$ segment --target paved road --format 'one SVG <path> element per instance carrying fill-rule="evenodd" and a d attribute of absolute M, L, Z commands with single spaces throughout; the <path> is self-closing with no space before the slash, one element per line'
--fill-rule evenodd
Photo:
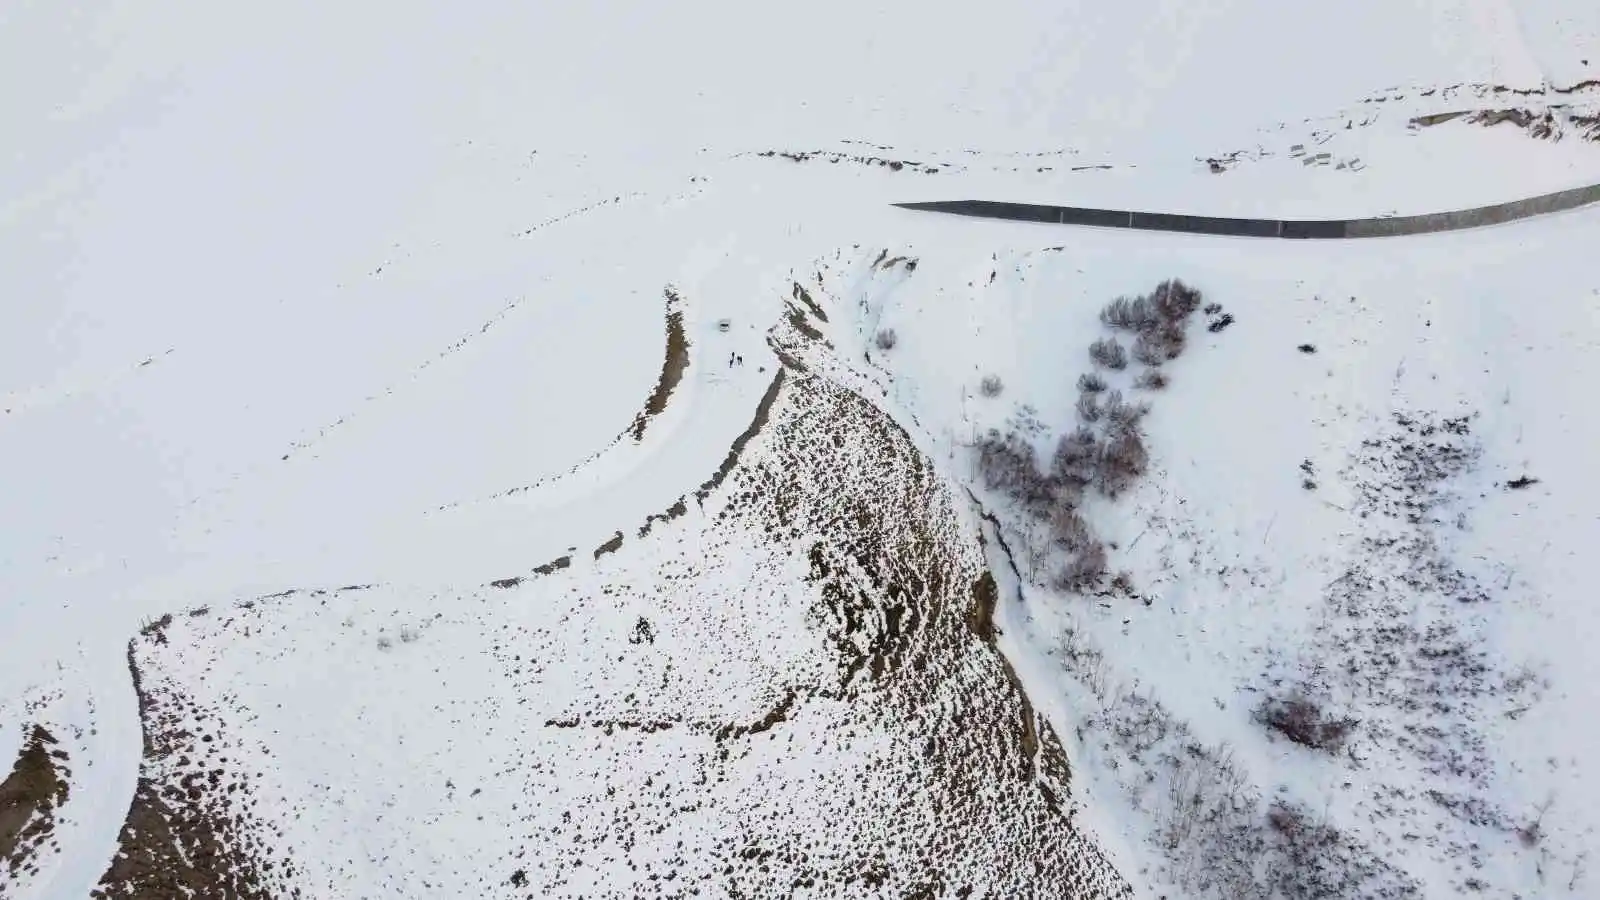
<path fill-rule="evenodd" d="M 1400 217 L 1326 220 L 1277 220 L 1197 216 L 1162 213 L 971 200 L 894 204 L 900 208 L 1006 220 L 1232 236 L 1303 239 L 1337 239 L 1407 235 L 1474 228 L 1572 209 L 1600 201 L 1600 185 L 1591 185 L 1499 204 L 1452 211 Z"/>

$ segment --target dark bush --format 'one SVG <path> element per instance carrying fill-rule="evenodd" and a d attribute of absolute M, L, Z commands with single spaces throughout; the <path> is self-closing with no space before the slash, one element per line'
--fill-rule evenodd
<path fill-rule="evenodd" d="M 1052 544 L 1071 553 L 1077 553 L 1090 545 L 1093 540 L 1088 524 L 1070 504 L 1063 502 L 1057 504 L 1052 510 L 1048 519 Z"/>
<path fill-rule="evenodd" d="M 1059 589 L 1068 590 L 1081 590 L 1093 586 L 1107 571 L 1107 557 L 1104 545 L 1099 541 L 1091 541 L 1080 549 L 1063 567 L 1057 574 L 1054 585 Z"/>
<path fill-rule="evenodd" d="M 1112 390 L 1106 396 L 1101 410 L 1110 424 L 1109 427 L 1113 430 L 1137 429 L 1143 418 L 1149 411 L 1150 407 L 1144 403 L 1132 403 L 1125 401 L 1120 391 Z"/>
<path fill-rule="evenodd" d="M 1148 369 L 1139 375 L 1135 381 L 1135 387 L 1150 390 L 1161 390 L 1168 386 L 1169 382 L 1168 376 L 1162 371 L 1155 369 Z"/>
<path fill-rule="evenodd" d="M 1201 293 L 1177 279 L 1161 282 L 1149 296 L 1135 298 L 1117 297 L 1103 309 L 1100 316 L 1102 322 L 1109 327 L 1133 331 L 1143 334 L 1151 333 L 1163 327 L 1182 327 L 1190 316 L 1201 307 Z"/>
<path fill-rule="evenodd" d="M 1340 751 L 1358 723 L 1354 718 L 1329 716 L 1319 703 L 1298 694 L 1285 698 L 1267 698 L 1256 712 L 1257 720 L 1297 744 L 1310 748 L 1332 753 Z"/>
<path fill-rule="evenodd" d="M 1159 328 L 1140 334 L 1133 345 L 1133 357 L 1144 365 L 1155 367 L 1180 356 L 1186 347 L 1187 338 L 1182 326 L 1164 322 Z"/>
<path fill-rule="evenodd" d="M 1133 485 L 1148 469 L 1148 454 L 1139 429 L 1131 428 L 1116 428 L 1103 448 L 1098 469 L 1098 486 L 1106 496 L 1114 498 Z"/>
<path fill-rule="evenodd" d="M 1272 804 L 1267 813 L 1268 826 L 1275 832 L 1287 838 L 1292 838 L 1305 832 L 1308 827 L 1307 818 L 1302 810 L 1288 805 L 1278 800 Z"/>
<path fill-rule="evenodd" d="M 1149 367 L 1156 367 L 1161 365 L 1177 355 L 1172 349 L 1159 338 L 1150 334 L 1140 334 L 1133 344 L 1132 355 L 1135 360 Z"/>
<path fill-rule="evenodd" d="M 875 343 L 878 348 L 885 351 L 891 350 L 896 346 L 898 341 L 897 334 L 893 329 L 883 329 L 878 331 L 875 337 Z"/>
<path fill-rule="evenodd" d="M 1097 364 L 1113 370 L 1120 370 L 1126 367 L 1127 361 L 1127 354 L 1125 348 L 1113 338 L 1102 338 L 1095 341 L 1091 344 L 1089 349 L 1091 360 Z"/>
<path fill-rule="evenodd" d="M 1002 436 L 996 431 L 991 431 L 977 444 L 980 473 L 987 488 L 1000 491 L 1017 500 L 1027 509 L 1036 512 L 1049 509 L 1054 493 L 1051 483 L 1039 472 L 1032 445 L 1015 434 Z"/>
<path fill-rule="evenodd" d="M 983 377 L 980 382 L 980 392 L 983 396 L 992 398 L 1000 395 L 1003 389 L 1003 383 L 999 377 L 991 374 Z"/>
<path fill-rule="evenodd" d="M 1131 355 L 1134 360 L 1146 366 L 1153 367 L 1159 366 L 1167 360 L 1165 350 L 1147 336 L 1142 334 L 1135 339 L 1132 348 Z"/>
<path fill-rule="evenodd" d="M 1097 402 L 1097 397 L 1095 393 L 1086 392 L 1081 394 L 1076 404 L 1077 414 L 1081 422 L 1090 423 L 1098 421 L 1101 415 L 1101 410 Z"/>
<path fill-rule="evenodd" d="M 1149 299 L 1144 297 L 1131 298 L 1121 295 L 1103 308 L 1100 315 L 1102 323 L 1110 327 L 1134 331 L 1143 331 L 1154 327 L 1158 321 L 1157 313 Z"/>
<path fill-rule="evenodd" d="M 1170 324 L 1181 324 L 1201 306 L 1202 300 L 1201 293 L 1178 279 L 1171 279 L 1161 283 L 1151 295 L 1150 302 L 1161 319 Z"/>
<path fill-rule="evenodd" d="M 1095 480 L 1098 458 L 1100 454 L 1099 442 L 1094 432 L 1087 427 L 1081 426 L 1060 440 L 1052 460 L 1052 474 L 1059 480 L 1081 486 L 1092 484 Z"/>
<path fill-rule="evenodd" d="M 1083 374 L 1079 377 L 1077 385 L 1081 393 L 1098 393 L 1106 390 L 1108 385 L 1104 378 L 1097 373 L 1092 372 Z"/>

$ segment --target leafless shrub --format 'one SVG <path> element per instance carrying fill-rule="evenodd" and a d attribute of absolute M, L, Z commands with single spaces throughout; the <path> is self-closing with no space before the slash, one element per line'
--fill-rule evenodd
<path fill-rule="evenodd" d="M 1168 770 L 1165 803 L 1161 805 L 1159 837 L 1161 844 L 1169 851 L 1190 850 L 1207 835 L 1227 830 L 1239 823 L 1241 813 L 1254 805 L 1247 778 L 1237 765 L 1230 745 L 1205 746 L 1193 741 L 1186 725 L 1176 720 L 1168 729 L 1183 747 L 1183 753 L 1170 755 L 1164 759 Z M 1157 715 L 1171 717 L 1164 707 L 1157 706 Z"/>
<path fill-rule="evenodd" d="M 1083 393 L 1099 393 L 1107 389 L 1107 382 L 1102 376 L 1094 372 L 1081 374 L 1077 383 L 1078 389 Z"/>
<path fill-rule="evenodd" d="M 1076 412 L 1081 422 L 1088 423 L 1094 423 L 1100 419 L 1102 411 L 1097 401 L 1097 397 L 1095 393 L 1086 392 L 1081 394 L 1076 404 Z"/>
<path fill-rule="evenodd" d="M 387 635 L 380 635 L 377 639 L 377 647 L 381 650 L 386 651 L 392 648 L 393 642 L 391 638 Z"/>
<path fill-rule="evenodd" d="M 1118 297 L 1106 306 L 1100 314 L 1101 321 L 1109 327 L 1149 334 L 1163 327 L 1181 327 L 1194 312 L 1200 308 L 1202 300 L 1201 293 L 1176 278 L 1161 282 L 1150 295 L 1136 298 Z"/>
<path fill-rule="evenodd" d="M 1167 350 L 1169 360 L 1174 359 L 1181 355 L 1187 347 L 1187 330 L 1183 325 L 1179 324 L 1163 328 L 1158 334 Z"/>
<path fill-rule="evenodd" d="M 999 396 L 1003 390 L 1003 381 L 996 375 L 990 374 L 983 377 L 980 382 L 979 388 L 982 395 L 991 398 Z"/>
<path fill-rule="evenodd" d="M 410 626 L 403 626 L 399 631 L 400 640 L 404 643 L 410 643 L 414 642 L 420 637 L 420 633 L 414 628 Z"/>
<path fill-rule="evenodd" d="M 887 328 L 877 331 L 875 338 L 875 345 L 881 350 L 886 351 L 891 350 L 897 345 L 898 339 L 896 330 Z"/>
<path fill-rule="evenodd" d="M 1108 497 L 1116 497 L 1135 483 L 1148 469 L 1148 453 L 1144 445 L 1142 433 L 1136 428 L 1117 428 L 1103 448 L 1098 469 L 1098 487 Z"/>
<path fill-rule="evenodd" d="M 1095 481 L 1099 452 L 1099 440 L 1091 429 L 1081 426 L 1060 440 L 1052 460 L 1052 474 L 1064 482 L 1087 486 Z"/>
<path fill-rule="evenodd" d="M 1124 347 L 1114 338 L 1102 338 L 1092 342 L 1089 351 L 1092 362 L 1113 370 L 1123 370 L 1127 364 L 1127 353 Z"/>
<path fill-rule="evenodd" d="M 1542 821 L 1548 811 L 1555 801 L 1551 798 L 1538 806 L 1536 816 L 1526 824 L 1517 828 L 1516 831 L 1519 841 L 1523 847 L 1531 849 L 1539 844 L 1543 838 Z"/>
<path fill-rule="evenodd" d="M 1140 334 L 1133 345 L 1132 355 L 1138 361 L 1150 367 L 1156 367 L 1179 356 L 1186 346 L 1186 338 L 1182 330 L 1163 327 L 1158 330 Z"/>
<path fill-rule="evenodd" d="M 1126 570 L 1121 570 L 1113 577 L 1109 585 L 1109 591 L 1119 596 L 1132 597 L 1136 596 L 1132 573 Z"/>
<path fill-rule="evenodd" d="M 1021 503 L 1025 509 L 1038 514 L 1048 510 L 1054 497 L 1052 485 L 1039 471 L 1032 446 L 1026 441 L 1014 434 L 1002 436 L 996 431 L 992 431 L 977 444 L 980 473 L 987 488 L 1000 491 Z"/>
<path fill-rule="evenodd" d="M 1062 503 L 1052 509 L 1049 520 L 1051 540 L 1055 545 L 1072 553 L 1079 553 L 1094 541 L 1087 523 L 1072 506 Z"/>
<path fill-rule="evenodd" d="M 1276 801 L 1269 808 L 1267 815 L 1268 826 L 1276 833 L 1285 837 L 1292 838 L 1306 832 L 1311 826 L 1303 810 L 1280 801 Z"/>
<path fill-rule="evenodd" d="M 1125 430 L 1137 428 L 1145 415 L 1149 412 L 1150 407 L 1144 403 L 1132 403 L 1125 401 L 1121 392 L 1114 389 L 1106 395 L 1102 408 L 1110 430 Z"/>
<path fill-rule="evenodd" d="M 1155 325 L 1158 320 L 1156 311 L 1148 298 L 1144 297 L 1130 298 L 1126 296 L 1119 296 L 1101 310 L 1100 316 L 1101 322 L 1110 327 L 1134 331 L 1142 331 Z"/>
<path fill-rule="evenodd" d="M 1161 319 L 1168 323 L 1180 324 L 1201 307 L 1202 297 L 1199 291 L 1190 287 L 1178 279 L 1171 279 L 1161 283 L 1150 296 L 1150 302 Z"/>
<path fill-rule="evenodd" d="M 1166 348 L 1148 335 L 1140 334 L 1133 344 L 1132 355 L 1135 360 L 1149 367 L 1159 366 L 1168 360 Z"/>
<path fill-rule="evenodd" d="M 1075 552 L 1072 557 L 1057 574 L 1055 581 L 1056 587 L 1063 590 L 1082 590 L 1092 586 L 1103 576 L 1107 569 L 1107 557 L 1104 544 L 1097 540 L 1091 540 Z"/>
<path fill-rule="evenodd" d="M 1293 742 L 1309 748 L 1336 754 L 1341 750 L 1358 723 L 1355 719 L 1328 715 L 1320 704 L 1297 693 L 1286 698 L 1267 698 L 1256 712 L 1256 719 L 1271 729 L 1280 733 Z"/>
<path fill-rule="evenodd" d="M 1134 382 L 1135 387 L 1148 390 L 1160 390 L 1166 388 L 1169 383 L 1169 377 L 1163 372 L 1156 369 L 1147 369 L 1138 376 Z"/>

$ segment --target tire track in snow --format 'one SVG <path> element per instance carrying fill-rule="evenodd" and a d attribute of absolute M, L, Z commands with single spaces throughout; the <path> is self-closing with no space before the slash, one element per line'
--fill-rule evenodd
<path fill-rule="evenodd" d="M 641 443 L 645 432 L 651 422 L 665 411 L 684 374 L 693 363 L 692 346 L 685 333 L 683 323 L 683 297 L 675 288 L 669 284 L 664 290 L 665 302 L 665 343 L 662 368 L 657 384 L 629 425 L 599 448 L 565 470 L 530 483 L 509 488 L 487 496 L 444 504 L 423 513 L 429 515 L 502 499 L 540 489 L 575 475 L 605 456 L 619 445 L 631 439 L 634 445 Z"/>
<path fill-rule="evenodd" d="M 0 396 L 0 422 L 10 421 L 9 417 L 35 409 L 63 402 L 113 386 L 134 375 L 175 352 L 175 348 L 170 348 L 161 353 L 149 356 L 134 364 L 125 365 L 101 375 L 66 380 L 31 388 L 18 389 Z"/>

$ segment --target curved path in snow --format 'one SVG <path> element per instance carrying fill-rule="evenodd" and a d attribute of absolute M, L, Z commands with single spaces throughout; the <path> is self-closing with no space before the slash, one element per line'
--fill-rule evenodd
<path fill-rule="evenodd" d="M 1230 236 L 1307 239 L 1337 239 L 1394 236 L 1470 229 L 1563 211 L 1600 202 L 1600 183 L 1488 206 L 1429 214 L 1374 218 L 1319 220 L 1279 220 L 1217 217 L 973 200 L 894 204 L 901 208 L 1007 220 Z"/>

